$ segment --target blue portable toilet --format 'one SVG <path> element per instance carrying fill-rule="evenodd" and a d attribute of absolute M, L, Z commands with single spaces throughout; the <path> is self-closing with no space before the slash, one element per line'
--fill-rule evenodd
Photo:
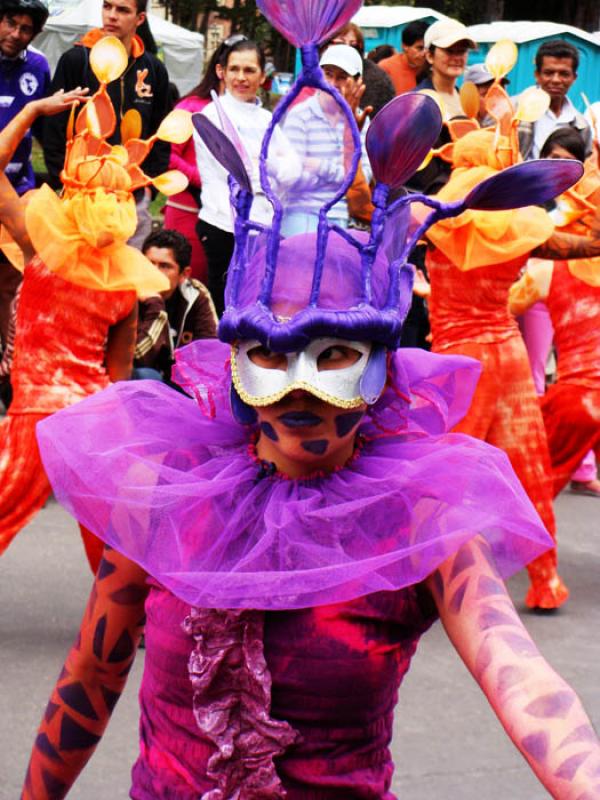
<path fill-rule="evenodd" d="M 420 20 L 430 23 L 446 18 L 446 16 L 432 9 L 424 7 L 400 6 L 363 6 L 357 13 L 352 21 L 361 27 L 365 41 L 365 54 L 382 44 L 392 45 L 398 53 L 402 51 L 401 37 L 404 27 L 409 23 Z"/>
<path fill-rule="evenodd" d="M 585 104 L 580 92 L 584 92 L 591 103 L 600 99 L 600 83 L 597 78 L 600 73 L 600 44 L 597 34 L 592 34 L 575 27 L 552 22 L 536 21 L 499 21 L 491 23 L 470 26 L 469 31 L 474 40 L 479 43 L 479 50 L 470 53 L 469 64 L 482 62 L 493 44 L 502 39 L 511 39 L 519 48 L 519 56 L 515 66 L 508 76 L 510 81 L 508 89 L 511 96 L 517 95 L 530 86 L 534 85 L 535 55 L 539 47 L 543 42 L 553 39 L 563 39 L 578 48 L 580 55 L 580 60 L 577 79 L 570 91 L 569 98 L 579 111 L 585 111 Z"/>
<path fill-rule="evenodd" d="M 401 52 L 401 36 L 403 28 L 412 21 L 423 20 L 430 23 L 447 17 L 432 9 L 422 7 L 402 6 L 380 6 L 363 6 L 351 20 L 361 28 L 365 41 L 365 55 L 380 44 L 390 44 L 399 52 Z M 296 52 L 295 75 L 300 72 L 300 59 L 299 52 Z"/>

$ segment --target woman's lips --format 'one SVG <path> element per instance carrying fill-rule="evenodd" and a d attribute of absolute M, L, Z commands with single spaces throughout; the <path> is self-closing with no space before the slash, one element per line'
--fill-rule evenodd
<path fill-rule="evenodd" d="M 291 411 L 283 414 L 278 417 L 278 420 L 287 427 L 291 428 L 310 427 L 315 427 L 322 423 L 323 419 L 319 416 L 307 411 Z"/>

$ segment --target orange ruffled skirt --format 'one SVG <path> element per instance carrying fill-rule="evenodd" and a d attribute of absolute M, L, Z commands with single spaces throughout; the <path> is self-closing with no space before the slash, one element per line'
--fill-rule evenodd
<path fill-rule="evenodd" d="M 552 473 L 543 421 L 524 345 L 520 336 L 515 336 L 501 342 L 487 343 L 465 342 L 442 349 L 444 354 L 458 354 L 473 357 L 482 363 L 482 372 L 469 412 L 454 430 L 483 440 L 505 451 L 514 470 L 552 537 L 556 540 L 556 528 L 552 502 Z M 565 602 L 569 593 L 557 573 L 557 553 L 555 547 L 527 565 L 531 583 L 526 598 L 526 606 L 547 609 L 557 608 Z"/>
<path fill-rule="evenodd" d="M 48 415 L 42 414 L 9 414 L 0 423 L 0 555 L 5 551 L 15 536 L 37 513 L 44 506 L 52 491 L 41 460 L 35 433 L 36 424 Z M 88 530 L 80 526 L 84 546 L 90 567 L 95 575 L 102 554 L 103 543 Z"/>

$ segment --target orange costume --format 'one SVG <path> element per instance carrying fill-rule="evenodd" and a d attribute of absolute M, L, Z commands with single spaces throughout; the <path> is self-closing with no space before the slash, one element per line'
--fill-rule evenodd
<path fill-rule="evenodd" d="M 550 462 L 543 422 L 531 375 L 527 354 L 517 325 L 508 310 L 509 291 L 531 251 L 551 237 L 554 226 L 544 210 L 531 207 L 514 211 L 486 212 L 470 210 L 454 219 L 441 222 L 429 230 L 428 236 L 435 248 L 428 253 L 427 265 L 431 282 L 430 315 L 434 352 L 472 356 L 482 363 L 483 371 L 469 412 L 456 430 L 488 441 L 506 452 L 514 469 L 551 535 L 555 538 Z M 495 131 L 482 130 L 469 133 L 454 144 L 454 170 L 450 180 L 437 196 L 445 201 L 461 198 L 478 182 L 505 167 L 495 147 Z M 528 565 L 531 583 L 526 602 L 529 607 L 555 608 L 567 599 L 568 591 L 556 573 L 557 556 L 554 548 Z"/>
<path fill-rule="evenodd" d="M 16 239 L 26 253 L 36 253 L 25 268 L 17 309 L 15 345 L 12 374 L 13 400 L 5 419 L 0 423 L 0 554 L 6 549 L 15 535 L 44 504 L 51 491 L 40 457 L 34 433 L 37 421 L 106 387 L 110 381 L 108 359 L 111 348 L 120 353 L 118 375 L 127 375 L 134 352 L 136 299 L 154 295 L 168 288 L 168 280 L 138 251 L 125 244 L 136 228 L 136 213 L 132 190 L 150 182 L 138 165 L 153 144 L 135 138 L 137 119 L 130 115 L 121 130 L 125 146 L 112 147 L 103 140 L 113 132 L 116 118 L 105 88 L 128 63 L 123 45 L 111 37 L 103 40 L 90 52 L 90 62 L 102 86 L 78 116 L 74 131 L 71 122 L 62 179 L 66 190 L 61 200 L 46 186 L 33 193 L 25 211 L 13 202 L 10 183 L 0 174 L 0 211 L 7 229 L 2 232 L 2 247 L 17 267 L 23 269 L 23 254 L 12 239 Z M 4 156 L 20 139 L 36 112 L 27 107 L 13 121 L 0 150 Z M 82 531 L 89 562 L 95 571 L 103 546 L 90 532 Z M 162 176 L 151 181 L 169 192 L 183 187 L 178 173 L 170 179 Z M 175 112 L 179 137 L 191 134 L 190 116 Z M 120 325 L 120 338 L 116 341 L 109 336 Z M 174 123 L 164 121 L 166 129 Z"/>
<path fill-rule="evenodd" d="M 547 434 L 553 473 L 553 491 L 556 496 L 569 481 L 572 472 L 591 448 L 600 459 L 600 258 L 570 262 L 560 261 L 555 262 L 543 261 L 533 265 L 531 269 L 511 290 L 511 311 L 520 313 L 536 301 L 543 300 L 548 307 L 554 329 L 554 339 L 557 351 L 557 380 L 542 397 L 542 411 Z"/>

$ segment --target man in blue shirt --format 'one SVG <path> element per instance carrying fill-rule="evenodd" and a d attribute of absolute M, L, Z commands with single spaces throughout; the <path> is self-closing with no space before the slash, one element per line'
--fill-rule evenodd
<path fill-rule="evenodd" d="M 48 8 L 39 0 L 0 0 L 0 129 L 5 127 L 27 103 L 46 95 L 50 84 L 50 70 L 45 56 L 29 47 L 33 39 L 42 29 L 48 17 Z M 35 186 L 35 178 L 31 162 L 32 134 L 30 130 L 18 146 L 6 170 L 6 175 L 20 196 Z M 20 281 L 20 274 L 10 266 L 0 251 L 0 347 L 5 345 L 8 327 L 10 305 Z"/>
<path fill-rule="evenodd" d="M 4 127 L 26 104 L 47 94 L 50 82 L 50 71 L 46 57 L 29 46 L 34 37 L 40 32 L 48 16 L 48 11 L 40 0 L 0 0 L 0 128 Z M 32 135 L 30 131 L 18 146 L 12 159 L 6 170 L 7 176 L 20 195 L 35 187 L 35 179 L 31 162 Z"/>

